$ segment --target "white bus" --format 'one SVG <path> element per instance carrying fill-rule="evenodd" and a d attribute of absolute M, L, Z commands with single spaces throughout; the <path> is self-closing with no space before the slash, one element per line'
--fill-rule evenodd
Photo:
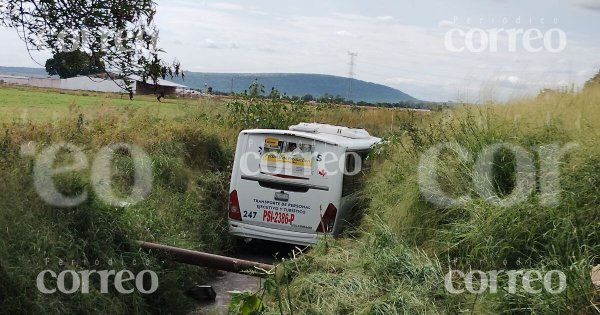
<path fill-rule="evenodd" d="M 261 239 L 301 245 L 312 245 L 325 233 L 335 236 L 341 232 L 351 215 L 352 208 L 356 197 L 355 191 L 364 160 L 370 148 L 382 139 L 370 136 L 366 130 L 314 123 L 303 123 L 289 127 L 289 130 L 255 129 L 242 131 L 238 138 L 230 186 L 229 205 L 229 230 L 231 234 L 244 239 Z"/>

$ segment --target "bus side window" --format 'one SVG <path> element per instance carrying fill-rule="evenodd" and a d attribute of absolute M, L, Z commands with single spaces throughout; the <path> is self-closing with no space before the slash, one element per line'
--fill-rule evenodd
<path fill-rule="evenodd" d="M 363 151 L 365 152 L 360 152 L 358 153 L 360 157 L 360 163 L 359 165 L 361 173 L 363 173 L 369 170 L 371 165 L 367 159 L 369 152 L 367 151 Z"/>
<path fill-rule="evenodd" d="M 343 178 L 342 191 L 342 196 L 346 196 L 352 194 L 357 191 L 360 187 L 362 176 L 369 166 L 369 163 L 366 163 L 368 152 L 348 152 L 346 156 L 345 170 Z"/>
<path fill-rule="evenodd" d="M 358 180 L 360 172 L 357 172 L 357 174 L 353 174 L 356 172 L 356 168 L 359 167 L 357 162 L 355 158 L 355 153 L 347 153 L 346 156 L 346 160 L 342 186 L 342 196 L 346 196 L 354 193 L 358 188 Z"/>

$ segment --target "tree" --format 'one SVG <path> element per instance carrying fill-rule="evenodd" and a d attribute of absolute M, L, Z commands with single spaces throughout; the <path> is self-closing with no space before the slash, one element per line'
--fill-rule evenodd
<path fill-rule="evenodd" d="M 249 96 L 252 98 L 257 98 L 261 97 L 264 93 L 264 85 L 261 84 L 258 80 L 258 78 L 256 78 L 251 84 L 249 87 Z"/>
<path fill-rule="evenodd" d="M 333 100 L 333 96 L 328 94 L 327 92 L 320 97 L 318 98 L 318 102 L 323 103 L 331 103 Z"/>
<path fill-rule="evenodd" d="M 302 99 L 303 101 L 308 102 L 309 102 L 314 100 L 314 98 L 311 94 L 307 94 L 303 96 Z"/>
<path fill-rule="evenodd" d="M 333 101 L 334 103 L 339 104 L 345 103 L 345 99 L 340 95 L 338 94 L 334 97 Z"/>
<path fill-rule="evenodd" d="M 79 50 L 91 56 L 99 56 L 102 71 L 115 71 L 121 73 L 127 86 L 131 86 L 132 82 L 127 77 L 138 74 L 144 80 L 148 79 L 157 82 L 158 78 L 181 74 L 180 63 L 175 61 L 171 64 L 165 63 L 158 54 L 162 52 L 157 46 L 158 30 L 154 22 L 156 7 L 154 0 L 96 0 L 82 1 L 66 0 L 62 1 L 36 0 L 0 0 L 0 25 L 15 29 L 26 44 L 28 51 L 37 50 L 49 50 L 55 55 L 62 52 L 71 52 Z"/>
<path fill-rule="evenodd" d="M 278 90 L 274 87 L 272 87 L 271 91 L 268 97 L 273 100 L 279 99 L 281 96 Z"/>
<path fill-rule="evenodd" d="M 58 75 L 62 78 L 67 78 L 82 75 L 96 74 L 100 72 L 104 69 L 104 65 L 99 59 L 79 50 L 77 50 L 70 52 L 60 52 L 54 55 L 54 57 L 47 60 L 45 64 L 46 71 L 51 75 Z"/>

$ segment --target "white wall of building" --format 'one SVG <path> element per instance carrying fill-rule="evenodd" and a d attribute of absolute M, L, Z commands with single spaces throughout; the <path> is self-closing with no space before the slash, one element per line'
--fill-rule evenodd
<path fill-rule="evenodd" d="M 54 88 L 61 89 L 61 80 L 54 78 L 32 77 L 17 76 L 5 75 L 0 75 L 0 83 L 3 84 L 24 85 L 31 86 L 46 88 Z"/>
<path fill-rule="evenodd" d="M 60 79 L 48 78 L 39 78 L 31 77 L 33 78 L 29 78 L 29 85 L 37 87 L 47 88 L 51 88 L 60 89 L 61 87 L 61 81 Z"/>
<path fill-rule="evenodd" d="M 27 85 L 29 85 L 29 77 L 14 76 L 6 75 L 0 75 L 0 83 L 5 84 Z"/>
<path fill-rule="evenodd" d="M 37 77 L 16 76 L 0 74 L 0 84 L 24 85 L 45 88 L 49 88 L 71 90 L 76 90 L 120 93 L 128 93 L 121 87 L 125 86 L 123 80 L 116 79 L 115 81 L 109 79 L 91 78 L 86 76 L 82 76 L 65 79 Z M 170 87 L 176 87 L 180 89 L 185 89 L 188 87 L 164 80 L 159 80 L 157 84 Z M 136 91 L 136 84 L 132 84 L 132 89 L 135 94 Z"/>
<path fill-rule="evenodd" d="M 97 78 L 91 78 L 84 76 L 80 77 L 75 77 L 61 80 L 61 89 L 72 90 L 99 91 L 97 92 L 112 92 L 116 93 L 125 92 L 121 86 L 126 86 L 122 80 L 115 80 L 117 83 L 111 80 L 105 80 Z M 135 85 L 133 88 L 135 93 Z"/>

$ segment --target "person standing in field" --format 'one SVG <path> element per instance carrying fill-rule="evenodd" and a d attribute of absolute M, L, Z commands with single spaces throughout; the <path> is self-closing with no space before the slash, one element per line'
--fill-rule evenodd
<path fill-rule="evenodd" d="M 161 90 L 161 91 L 158 97 L 157 98 L 158 101 L 161 102 L 162 102 L 161 99 L 165 98 L 165 95 L 164 90 Z"/>

